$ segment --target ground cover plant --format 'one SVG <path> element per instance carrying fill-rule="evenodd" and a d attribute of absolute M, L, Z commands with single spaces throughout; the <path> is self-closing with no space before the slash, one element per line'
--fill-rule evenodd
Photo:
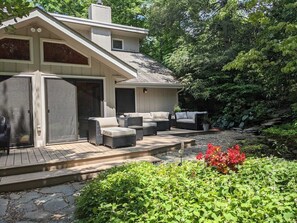
<path fill-rule="evenodd" d="M 270 157 L 272 158 L 247 158 L 243 165 L 238 165 L 238 172 L 231 171 L 227 174 L 223 174 L 199 161 L 184 162 L 182 166 L 175 164 L 165 164 L 155 165 L 148 163 L 139 163 L 129 164 L 111 169 L 101 174 L 98 178 L 86 185 L 77 201 L 76 219 L 80 222 L 155 222 L 173 223 L 178 222 L 281 222 L 297 222 L 297 162 Z"/>
<path fill-rule="evenodd" d="M 258 137 L 251 139 L 242 140 L 240 143 L 242 146 L 242 150 L 248 157 L 252 156 L 257 157 L 269 156 L 271 155 L 287 159 L 288 160 L 297 160 L 297 120 L 284 124 L 275 126 L 262 130 L 262 134 Z"/>

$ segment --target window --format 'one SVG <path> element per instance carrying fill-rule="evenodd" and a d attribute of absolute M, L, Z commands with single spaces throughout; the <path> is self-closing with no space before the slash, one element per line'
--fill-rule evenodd
<path fill-rule="evenodd" d="M 123 41 L 124 40 L 118 39 L 113 39 L 112 42 L 112 47 L 113 49 L 122 50 L 124 49 L 123 44 L 124 46 Z"/>
<path fill-rule="evenodd" d="M 30 40 L 28 39 L 7 38 L 2 38 L 4 39 L 0 39 L 0 59 L 13 60 L 18 60 L 29 61 L 31 60 L 30 55 Z"/>
<path fill-rule="evenodd" d="M 44 62 L 62 63 L 71 64 L 85 65 L 89 65 L 89 62 L 88 57 L 85 56 L 63 43 L 49 42 L 44 41 L 43 44 L 43 54 Z"/>

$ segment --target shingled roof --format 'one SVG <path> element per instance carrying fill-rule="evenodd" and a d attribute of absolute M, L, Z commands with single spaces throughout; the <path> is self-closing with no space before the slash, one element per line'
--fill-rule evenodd
<path fill-rule="evenodd" d="M 180 83 L 173 77 L 173 73 L 167 68 L 158 62 L 145 55 L 141 53 L 126 52 L 118 51 L 112 51 L 113 54 L 126 63 L 137 70 L 138 74 L 137 78 L 127 80 L 120 83 L 123 84 L 129 84 L 133 85 L 144 84 L 150 84 L 174 86 L 180 86 Z"/>

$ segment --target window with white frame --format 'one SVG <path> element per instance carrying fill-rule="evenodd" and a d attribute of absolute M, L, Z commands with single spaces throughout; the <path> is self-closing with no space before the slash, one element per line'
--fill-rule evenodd
<path fill-rule="evenodd" d="M 26 61 L 30 62 L 32 60 L 31 49 L 31 42 L 29 38 L 13 37 L 5 37 L 1 39 L 0 40 L 0 59 L 5 60 L 11 60 Z"/>
<path fill-rule="evenodd" d="M 43 62 L 46 63 L 60 63 L 64 64 L 83 65 L 89 65 L 89 58 L 74 49 L 70 47 L 66 44 L 64 42 L 60 41 L 43 40 L 42 42 L 43 44 L 43 48 L 42 46 L 43 52 Z"/>
<path fill-rule="evenodd" d="M 124 41 L 121 39 L 114 39 L 116 38 L 112 39 L 112 48 L 116 50 L 124 50 Z"/>

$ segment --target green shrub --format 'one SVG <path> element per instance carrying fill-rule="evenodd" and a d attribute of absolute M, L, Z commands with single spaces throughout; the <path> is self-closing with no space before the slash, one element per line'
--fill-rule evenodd
<path fill-rule="evenodd" d="M 297 121 L 291 123 L 269 128 L 263 131 L 264 135 L 270 140 L 271 147 L 275 150 L 276 154 L 275 155 L 279 154 L 281 155 L 286 154 L 287 156 L 291 156 L 291 158 L 296 159 L 297 155 Z"/>
<path fill-rule="evenodd" d="M 114 168 L 102 174 L 84 187 L 77 201 L 76 219 L 80 222 L 116 222 L 132 223 L 137 222 L 153 223 L 158 222 L 171 223 L 186 222 L 190 223 L 197 222 L 288 222 L 296 223 L 297 217 L 297 163 L 275 158 L 262 158 L 260 159 L 247 159 L 238 172 L 225 175 L 221 174 L 200 162 L 185 162 L 181 167 L 174 164 L 167 164 L 155 165 L 148 163 L 136 163 Z"/>

